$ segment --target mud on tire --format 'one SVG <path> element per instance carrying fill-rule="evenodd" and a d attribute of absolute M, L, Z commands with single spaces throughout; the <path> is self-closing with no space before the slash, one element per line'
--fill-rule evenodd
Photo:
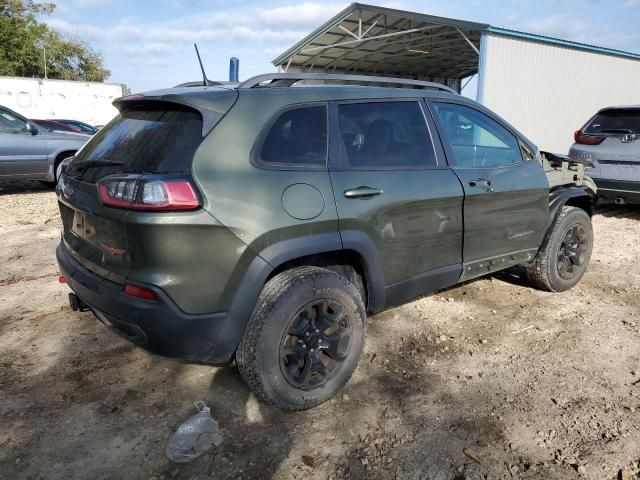
<path fill-rule="evenodd" d="M 577 284 L 585 273 L 591 256 L 593 244 L 593 231 L 590 216 L 583 210 L 576 207 L 564 206 L 554 222 L 551 232 L 546 242 L 526 269 L 527 277 L 533 286 L 542 290 L 557 292 L 568 290 Z"/>
<path fill-rule="evenodd" d="M 240 373 L 247 384 L 261 400 L 287 410 L 301 410 L 313 407 L 329 399 L 345 385 L 355 370 L 363 349 L 366 325 L 366 313 L 362 298 L 356 287 L 344 277 L 334 272 L 321 268 L 303 266 L 284 271 L 268 281 L 261 293 L 236 353 L 236 360 Z"/>

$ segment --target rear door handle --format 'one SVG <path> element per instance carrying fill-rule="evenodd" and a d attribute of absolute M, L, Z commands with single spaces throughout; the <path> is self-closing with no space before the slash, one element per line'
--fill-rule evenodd
<path fill-rule="evenodd" d="M 356 188 L 347 190 L 344 191 L 344 196 L 349 199 L 358 198 L 369 198 L 377 196 L 382 194 L 383 190 L 379 188 L 370 187 L 366 186 L 361 186 Z"/>

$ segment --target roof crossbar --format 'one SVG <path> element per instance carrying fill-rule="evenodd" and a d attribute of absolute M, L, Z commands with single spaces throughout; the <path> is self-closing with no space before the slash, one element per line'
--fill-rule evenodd
<path fill-rule="evenodd" d="M 455 90 L 445 85 L 438 83 L 418 80 L 390 77 L 359 75 L 317 73 L 316 73 L 269 73 L 252 77 L 239 84 L 236 88 L 252 88 L 260 86 L 265 82 L 271 82 L 264 86 L 275 87 L 289 87 L 300 81 L 311 80 L 344 82 L 392 84 L 440 90 L 455 94 L 459 94 Z"/>

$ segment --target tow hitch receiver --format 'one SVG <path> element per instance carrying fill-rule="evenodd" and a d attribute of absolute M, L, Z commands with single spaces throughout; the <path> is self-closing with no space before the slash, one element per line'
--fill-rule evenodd
<path fill-rule="evenodd" d="M 69 293 L 68 295 L 69 299 L 69 304 L 72 310 L 75 311 L 87 311 L 90 309 L 89 308 L 77 295 L 73 293 Z"/>

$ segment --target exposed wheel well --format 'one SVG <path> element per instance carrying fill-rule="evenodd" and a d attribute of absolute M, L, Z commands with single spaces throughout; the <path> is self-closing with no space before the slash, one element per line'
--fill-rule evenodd
<path fill-rule="evenodd" d="M 590 196 L 584 195 L 585 196 L 580 196 L 569 198 L 564 205 L 568 206 L 572 206 L 577 207 L 587 212 L 588 215 L 592 217 L 594 209 L 594 204 L 593 200 Z"/>
<path fill-rule="evenodd" d="M 276 275 L 291 268 L 301 266 L 314 266 L 324 268 L 335 272 L 346 278 L 355 285 L 359 291 L 368 311 L 370 306 L 368 293 L 370 290 L 370 284 L 366 274 L 363 261 L 359 253 L 352 250 L 341 250 L 309 255 L 293 259 L 283 263 L 274 269 L 270 274 L 267 281 Z"/>
<path fill-rule="evenodd" d="M 565 206 L 577 207 L 583 210 L 591 217 L 593 216 L 594 208 L 594 198 L 588 194 L 582 194 L 567 198 L 566 201 L 557 203 L 553 206 L 550 215 L 546 233 L 540 246 L 540 249 L 545 248 L 552 232 L 555 223 L 560 216 L 563 208 Z"/>
<path fill-rule="evenodd" d="M 57 168 L 61 161 L 68 157 L 73 156 L 76 152 L 76 150 L 71 150 L 69 151 L 65 151 L 58 153 L 54 161 L 53 170 L 54 181 L 58 180 L 57 179 L 56 176 Z"/>
<path fill-rule="evenodd" d="M 71 150 L 69 151 L 65 151 L 61 152 L 56 156 L 54 164 L 57 165 L 61 161 L 68 157 L 73 156 L 76 152 L 75 150 Z"/>

